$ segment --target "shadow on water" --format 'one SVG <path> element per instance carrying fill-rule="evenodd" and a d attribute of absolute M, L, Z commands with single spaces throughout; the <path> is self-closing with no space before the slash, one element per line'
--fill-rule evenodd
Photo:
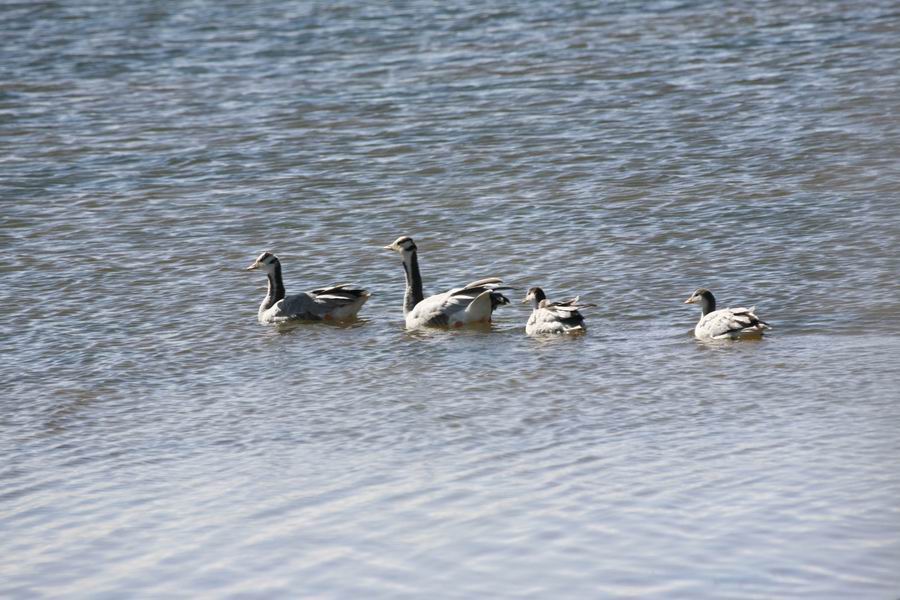
<path fill-rule="evenodd" d="M 89 589 L 120 596 L 138 587 L 147 596 L 234 596 L 261 584 L 270 596 L 449 595 L 484 596 L 896 597 L 900 531 L 897 524 L 900 312 L 893 240 L 897 237 L 896 2 L 536 2 L 505 8 L 485 3 L 351 3 L 195 2 L 118 3 L 122 10 L 96 10 L 100 2 L 4 3 L 0 133 L 13 139 L 4 156 L 0 237 L 15 249 L 0 270 L 1 381 L 0 454 L 4 461 L 0 554 L 17 558 L 4 565 L 0 596 L 73 596 Z M 405 273 L 397 253 L 382 248 L 403 233 L 419 241 L 424 288 L 439 293 L 491 274 L 517 285 L 490 325 L 407 331 L 401 311 Z M 357 320 L 257 323 L 268 278 L 245 269 L 264 247 L 279 254 L 288 295 L 336 282 L 358 282 L 373 293 Z M 692 336 L 701 313 L 681 303 L 700 283 L 722 290 L 721 305 L 761 303 L 774 339 L 700 341 Z M 553 296 L 594 302 L 584 335 L 527 337 L 526 282 L 538 282 Z"/>
<path fill-rule="evenodd" d="M 474 323 L 461 327 L 437 326 L 409 330 L 405 330 L 405 334 L 408 339 L 419 340 L 433 340 L 447 337 L 464 336 L 473 336 L 502 332 L 503 328 L 493 323 Z"/>
<path fill-rule="evenodd" d="M 592 336 L 590 331 L 581 331 L 565 334 L 559 333 L 553 334 L 531 335 L 527 336 L 530 343 L 539 348 L 545 348 L 556 347 L 565 344 L 584 342 L 588 336 Z"/>
<path fill-rule="evenodd" d="M 750 346 L 765 342 L 765 336 L 759 334 L 755 335 L 746 335 L 736 339 L 694 339 L 697 349 L 703 351 L 727 351 L 732 348 Z"/>
<path fill-rule="evenodd" d="M 354 329 L 363 327 L 371 323 L 371 319 L 355 317 L 357 318 L 335 321 L 294 319 L 281 323 L 274 324 L 270 329 L 280 335 L 291 334 L 297 330 L 310 327 L 318 327 L 340 329 Z"/>

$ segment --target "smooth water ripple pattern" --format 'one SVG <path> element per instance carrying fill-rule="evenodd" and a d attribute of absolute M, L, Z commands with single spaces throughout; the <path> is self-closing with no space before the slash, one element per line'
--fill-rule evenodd
<path fill-rule="evenodd" d="M 900 283 L 900 12 L 893 2 L 472 2 L 61 2 L 0 3 L 0 351 L 0 594 L 4 597 L 395 597 L 890 598 L 900 597 Z M 403 233 L 417 238 L 427 293 L 493 274 L 516 286 L 515 301 L 536 284 L 555 298 L 577 295 L 598 306 L 587 314 L 588 336 L 540 341 L 524 337 L 525 305 L 502 306 L 490 331 L 406 333 L 400 313 L 404 277 L 397 256 L 380 248 Z M 374 292 L 354 325 L 262 327 L 255 320 L 265 281 L 242 269 L 266 248 L 282 257 L 288 291 L 352 281 Z M 699 313 L 680 302 L 701 284 L 715 291 L 722 306 L 754 304 L 775 330 L 760 342 L 703 346 L 689 335 Z"/>

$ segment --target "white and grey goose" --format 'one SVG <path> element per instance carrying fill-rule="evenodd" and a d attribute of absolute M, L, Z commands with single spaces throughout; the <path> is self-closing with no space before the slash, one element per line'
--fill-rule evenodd
<path fill-rule="evenodd" d="M 739 307 L 733 308 L 716 309 L 716 301 L 713 295 L 708 289 L 698 288 L 689 298 L 684 301 L 685 304 L 700 304 L 702 311 L 702 315 L 694 330 L 695 337 L 699 339 L 738 339 L 743 336 L 760 336 L 766 328 L 770 330 L 770 326 L 755 314 L 755 306 L 748 308 Z"/>
<path fill-rule="evenodd" d="M 578 310 L 596 306 L 592 304 L 579 303 L 579 296 L 564 301 L 550 302 L 541 287 L 531 287 L 522 301 L 524 303 L 531 301 L 533 309 L 526 326 L 527 335 L 564 334 L 584 333 L 586 329 L 583 316 Z"/>
<path fill-rule="evenodd" d="M 266 273 L 268 280 L 268 293 L 259 307 L 258 318 L 260 323 L 278 323 L 290 320 L 312 320 L 339 321 L 353 319 L 370 295 L 368 291 L 343 284 L 292 295 L 286 295 L 282 275 L 281 263 L 277 256 L 269 252 L 263 252 L 246 270 L 260 269 Z"/>
<path fill-rule="evenodd" d="M 508 299 L 498 291 L 511 288 L 502 285 L 502 280 L 498 278 L 485 278 L 446 292 L 428 297 L 424 297 L 422 282 L 418 261 L 416 244 L 411 237 L 402 236 L 384 248 L 400 252 L 406 277 L 406 286 L 403 309 L 407 329 L 432 326 L 460 327 L 476 323 L 490 323 L 493 311 L 497 306 L 510 303 Z"/>

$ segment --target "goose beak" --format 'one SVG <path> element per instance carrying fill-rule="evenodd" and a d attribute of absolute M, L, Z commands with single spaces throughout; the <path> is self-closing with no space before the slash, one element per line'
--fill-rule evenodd
<path fill-rule="evenodd" d="M 257 269 L 259 267 L 259 263 L 258 262 L 254 262 L 254 263 L 247 267 L 245 270 L 249 271 Z"/>
<path fill-rule="evenodd" d="M 520 303 L 527 303 L 529 301 L 529 297 L 527 296 L 521 300 Z"/>
<path fill-rule="evenodd" d="M 693 298 L 694 297 L 691 297 L 687 299 L 682 303 L 686 304 L 690 304 L 694 303 Z"/>

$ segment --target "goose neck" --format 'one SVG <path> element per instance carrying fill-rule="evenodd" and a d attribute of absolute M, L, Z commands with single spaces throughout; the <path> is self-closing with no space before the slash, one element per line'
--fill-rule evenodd
<path fill-rule="evenodd" d="M 404 252 L 402 255 L 404 268 L 406 279 L 406 290 L 404 298 L 404 314 L 409 313 L 424 297 L 421 277 L 417 255 L 417 253 L 414 249 L 412 252 Z"/>
<path fill-rule="evenodd" d="M 716 311 L 716 301 L 714 297 L 711 292 L 707 292 L 702 295 L 701 299 L 702 315 L 705 316 L 712 312 Z"/>
<path fill-rule="evenodd" d="M 282 270 L 280 262 L 276 262 L 272 271 L 267 273 L 268 281 L 267 295 L 263 303 L 263 310 L 270 308 L 277 302 L 285 297 L 285 288 L 283 283 Z"/>

